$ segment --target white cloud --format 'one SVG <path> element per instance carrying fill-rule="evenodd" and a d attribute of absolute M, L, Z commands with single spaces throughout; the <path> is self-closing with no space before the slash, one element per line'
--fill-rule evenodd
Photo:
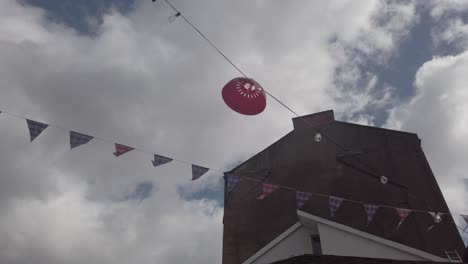
<path fill-rule="evenodd" d="M 179 195 L 178 186 L 185 186 L 190 176 L 190 165 L 174 162 L 153 169 L 150 162 L 152 152 L 220 169 L 245 158 L 269 145 L 292 129 L 291 114 L 269 98 L 267 109 L 262 115 L 251 117 L 241 116 L 229 110 L 223 103 L 220 96 L 221 87 L 238 74 L 219 56 L 182 20 L 167 24 L 169 9 L 161 0 L 155 4 L 144 1 L 138 2 L 133 12 L 126 17 L 114 12 L 105 15 L 94 36 L 82 36 L 66 26 L 46 21 L 44 11 L 19 4 L 12 0 L 0 1 L 0 108 L 40 121 L 47 121 L 61 126 L 146 150 L 148 154 L 132 151 L 118 158 L 112 157 L 113 145 L 98 140 L 69 151 L 67 132 L 50 127 L 33 142 L 29 144 L 25 121 L 0 114 L 0 126 L 2 133 L 0 160 L 0 262 L 5 263 L 198 263 L 220 263 L 222 210 L 216 203 L 205 200 L 185 201 Z M 388 7 L 383 1 L 329 1 L 321 3 L 307 1 L 288 3 L 265 1 L 224 1 L 173 1 L 198 26 L 234 61 L 272 93 L 303 114 L 336 107 L 334 73 L 339 64 L 351 63 L 357 59 L 349 54 L 339 57 L 330 46 L 330 40 L 334 38 L 349 45 L 358 40 L 357 48 L 369 54 L 392 53 L 402 35 L 413 20 L 414 8 L 410 5 Z M 121 200 L 142 181 L 152 181 L 157 191 L 149 198 L 140 203 Z M 359 109 L 374 103 L 373 97 L 375 76 L 369 75 L 369 85 L 364 94 L 348 93 L 358 101 L 364 100 Z M 206 184 L 212 187 L 220 173 L 213 171 L 194 185 L 193 191 Z M 381 9 L 397 15 L 398 19 L 378 24 L 375 19 Z M 373 122 L 370 116 L 361 116 L 360 122 Z M 380 104 L 385 104 L 387 96 L 384 90 Z M 374 37 L 380 40 L 372 44 Z M 354 109 L 343 108 L 340 112 Z"/>
<path fill-rule="evenodd" d="M 434 25 L 431 29 L 431 34 L 435 47 L 441 47 L 446 49 L 447 46 L 457 50 L 459 52 L 466 49 L 468 42 L 468 25 L 467 27 L 465 16 L 468 9 L 468 1 L 458 0 L 438 1 L 434 0 L 425 3 L 429 9 L 431 17 L 433 20 Z"/>
<path fill-rule="evenodd" d="M 391 113 L 387 126 L 408 131 L 416 132 L 422 139 L 422 145 L 434 173 L 439 183 L 450 208 L 456 212 L 464 212 L 468 211 L 465 201 L 468 197 L 463 179 L 468 179 L 466 158 L 468 154 L 468 106 L 466 102 L 468 98 L 468 78 L 466 74 L 468 67 L 468 51 L 455 56 L 437 57 L 427 62 L 418 70 L 415 81 L 416 95 L 408 104 L 398 106 Z"/>
<path fill-rule="evenodd" d="M 384 1 L 374 1 L 373 9 L 375 11 L 366 14 L 371 16 L 361 20 L 362 24 L 357 34 L 350 36 L 344 35 L 344 38 L 339 37 L 343 44 L 351 47 L 356 50 L 363 53 L 367 56 L 374 56 L 373 60 L 382 60 L 379 62 L 384 63 L 392 53 L 397 52 L 396 48 L 400 41 L 408 34 L 411 27 L 418 19 L 416 12 L 416 5 L 411 1 L 401 2 L 403 3 Z M 375 12 L 377 9 L 380 12 Z"/>
<path fill-rule="evenodd" d="M 446 0 L 444 1 L 434 0 L 427 3 L 430 9 L 430 12 L 431 16 L 435 19 L 439 19 L 447 15 L 451 15 L 454 13 L 458 13 L 468 9 L 468 2 L 467 2 L 463 0 Z"/>
<path fill-rule="evenodd" d="M 369 12 L 367 18 L 362 21 L 362 26 L 353 36 L 343 35 L 337 35 L 335 44 L 330 47 L 339 64 L 334 80 L 337 87 L 333 92 L 334 99 L 338 102 L 337 108 L 340 118 L 347 120 L 357 121 L 361 123 L 372 124 L 368 118 L 362 119 L 370 106 L 375 110 L 382 110 L 395 103 L 392 97 L 395 89 L 387 84 L 380 84 L 377 72 L 372 71 L 372 67 L 364 68 L 363 65 L 376 65 L 385 66 L 390 58 L 398 55 L 398 46 L 409 33 L 411 28 L 419 21 L 419 16 L 416 11 L 416 4 L 411 1 L 400 2 L 374 1 L 373 12 Z"/>

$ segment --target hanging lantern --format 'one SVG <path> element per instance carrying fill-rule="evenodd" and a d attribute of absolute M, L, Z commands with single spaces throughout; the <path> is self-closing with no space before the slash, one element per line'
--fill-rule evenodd
<path fill-rule="evenodd" d="M 222 94 L 223 99 L 226 104 L 233 110 L 241 114 L 248 115 L 256 115 L 264 111 L 266 104 L 266 95 L 263 89 L 255 80 L 243 77 L 239 77 L 234 79 L 230 81 L 223 87 Z"/>
<path fill-rule="evenodd" d="M 442 220 L 441 216 L 437 213 L 434 218 L 434 220 L 436 223 L 440 223 Z"/>
<path fill-rule="evenodd" d="M 380 177 L 381 181 L 382 184 L 386 184 L 388 182 L 388 178 L 384 176 L 382 176 Z"/>
<path fill-rule="evenodd" d="M 316 142 L 320 142 L 322 138 L 320 131 L 319 133 L 318 131 L 315 135 L 314 139 Z"/>

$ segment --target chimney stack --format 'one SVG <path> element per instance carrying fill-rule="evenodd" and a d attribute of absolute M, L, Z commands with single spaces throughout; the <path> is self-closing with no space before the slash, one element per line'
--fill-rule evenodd
<path fill-rule="evenodd" d="M 328 110 L 322 112 L 316 113 L 309 115 L 298 117 L 296 117 L 292 119 L 293 121 L 294 129 L 297 129 L 310 128 L 310 126 L 315 127 L 325 124 L 334 122 L 335 120 L 334 114 L 333 110 Z"/>

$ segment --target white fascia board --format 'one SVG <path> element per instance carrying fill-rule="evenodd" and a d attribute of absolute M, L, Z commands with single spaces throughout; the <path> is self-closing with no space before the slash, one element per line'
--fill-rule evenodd
<path fill-rule="evenodd" d="M 243 264 L 248 264 L 252 263 L 263 255 L 286 238 L 293 233 L 302 226 L 302 222 L 298 222 L 292 226 L 285 231 L 257 252 L 242 263 Z"/>
<path fill-rule="evenodd" d="M 337 223 L 314 215 L 298 210 L 297 213 L 300 221 L 307 227 L 307 221 L 304 221 L 304 219 L 311 220 L 319 223 L 324 224 L 337 229 L 357 235 L 376 242 L 408 253 L 428 260 L 442 262 L 447 262 L 447 259 L 425 252 L 421 250 L 410 247 L 396 242 L 373 235 L 342 224 Z"/>

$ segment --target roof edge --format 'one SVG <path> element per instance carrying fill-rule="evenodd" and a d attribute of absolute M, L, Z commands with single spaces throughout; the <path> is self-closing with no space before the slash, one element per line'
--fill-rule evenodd
<path fill-rule="evenodd" d="M 411 247 L 380 237 L 346 226 L 342 224 L 325 219 L 321 217 L 307 213 L 303 211 L 297 210 L 297 214 L 301 223 L 301 217 L 318 222 L 343 231 L 371 240 L 378 243 L 386 245 L 395 249 L 400 250 L 419 257 L 429 260 L 439 262 L 447 262 L 447 259 L 445 259 L 427 252 Z"/>
<path fill-rule="evenodd" d="M 270 250 L 293 233 L 298 229 L 304 225 L 299 221 L 293 225 L 270 242 L 262 248 L 256 252 L 246 260 L 241 264 L 248 264 L 252 263 Z"/>
<path fill-rule="evenodd" d="M 273 143 L 268 146 L 246 160 L 233 168 L 230 170 L 224 172 L 223 171 L 224 175 L 232 174 L 238 169 L 252 160 L 262 153 L 269 149 L 275 145 L 279 142 L 283 140 L 295 131 L 293 130 L 292 130 Z"/>
<path fill-rule="evenodd" d="M 411 135 L 418 137 L 417 133 L 410 132 L 398 130 L 386 128 L 371 126 L 359 124 L 342 121 L 336 120 L 334 122 L 350 125 L 361 127 L 374 129 L 386 131 L 391 132 L 401 133 L 404 134 Z"/>

